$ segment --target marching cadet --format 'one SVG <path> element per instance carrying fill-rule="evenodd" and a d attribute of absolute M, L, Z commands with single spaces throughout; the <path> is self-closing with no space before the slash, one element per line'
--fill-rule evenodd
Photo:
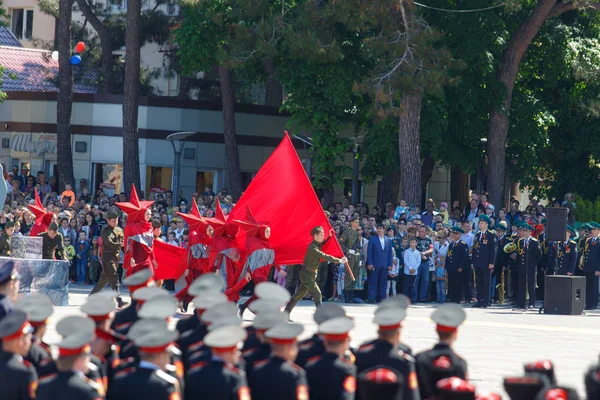
<path fill-rule="evenodd" d="M 134 323 L 140 318 L 138 314 L 145 302 L 155 297 L 164 296 L 170 296 L 169 292 L 164 289 L 152 286 L 147 287 L 142 287 L 136 290 L 131 294 L 132 304 L 129 306 L 116 313 L 115 319 L 111 325 L 111 329 L 122 335 L 127 335 L 129 330 L 133 323 Z M 119 323 L 115 323 L 120 314 Z M 124 350 L 124 346 L 123 348 L 120 350 Z"/>
<path fill-rule="evenodd" d="M 318 332 L 311 337 L 299 343 L 299 352 L 295 362 L 299 366 L 304 367 L 308 360 L 316 356 L 322 355 L 325 351 L 325 347 L 322 338 Z M 339 305 L 334 303 L 326 303 L 317 309 L 313 316 L 314 320 L 319 327 L 322 323 L 334 318 L 346 316 L 345 310 Z"/>
<path fill-rule="evenodd" d="M 27 313 L 29 322 L 33 328 L 32 344 L 28 354 L 23 358 L 33 364 L 37 371 L 41 366 L 52 361 L 50 346 L 43 342 L 43 338 L 46 331 L 46 327 L 48 319 L 53 313 L 53 305 L 51 301 L 47 296 L 40 293 L 32 293 L 21 298 L 15 303 L 15 308 L 23 311 Z"/>
<path fill-rule="evenodd" d="M 491 273 L 494 269 L 496 245 L 496 238 L 494 234 L 487 230 L 491 221 L 487 215 L 481 215 L 479 218 L 479 232 L 475 235 L 472 256 L 472 262 L 475 270 L 477 293 L 477 302 L 472 306 L 475 308 L 488 308 L 490 300 L 491 278 Z"/>
<path fill-rule="evenodd" d="M 33 329 L 27 319 L 27 314 L 21 310 L 13 310 L 11 313 L 0 321 L 0 335 L 2 350 L 0 353 L 0 388 L 3 399 L 17 399 L 22 400 L 35 399 L 38 381 L 35 369 L 31 363 L 22 358 L 28 353 L 31 346 L 31 340 Z"/>
<path fill-rule="evenodd" d="M 598 302 L 598 295 L 599 287 L 598 278 L 600 275 L 600 224 L 594 222 L 590 222 L 587 224 L 590 228 L 591 232 L 591 236 L 586 239 L 582 252 L 583 254 L 582 261 L 579 268 L 582 269 L 586 278 L 586 299 L 585 310 L 593 310 L 597 308 Z"/>
<path fill-rule="evenodd" d="M 435 399 L 444 400 L 476 400 L 475 387 L 470 383 L 465 380 L 458 377 L 449 377 L 439 381 L 436 386 L 439 396 Z"/>
<path fill-rule="evenodd" d="M 501 222 L 495 226 L 495 230 L 497 238 L 497 248 L 495 260 L 494 274 L 496 278 L 496 297 L 499 304 L 504 304 L 505 292 L 505 288 L 508 276 L 508 269 L 510 260 L 509 255 L 503 250 L 506 245 L 512 243 L 512 240 L 506 236 L 507 227 L 505 222 Z"/>
<path fill-rule="evenodd" d="M 360 258 L 361 242 L 359 233 L 357 231 L 360 225 L 360 221 L 358 216 L 354 216 L 350 222 L 350 228 L 344 231 L 340 237 L 339 242 L 348 260 L 348 263 L 355 277 L 359 276 L 360 268 Z M 354 293 L 355 281 L 351 279 L 350 274 L 346 273 L 344 280 L 344 301 L 347 303 L 354 303 Z"/>
<path fill-rule="evenodd" d="M 20 284 L 20 278 L 17 272 L 13 260 L 0 265 L 0 321 L 13 310 L 13 301 L 18 295 Z"/>
<path fill-rule="evenodd" d="M 463 283 L 465 280 L 463 275 L 469 273 L 470 269 L 470 265 L 469 250 L 468 246 L 461 238 L 464 233 L 463 229 L 454 225 L 451 229 L 451 233 L 453 241 L 450 243 L 445 261 L 445 267 L 448 273 L 448 290 L 449 294 L 448 298 L 450 302 L 460 303 Z"/>
<path fill-rule="evenodd" d="M 249 305 L 248 309 L 256 315 L 263 313 L 268 313 L 275 312 L 280 313 L 283 308 L 279 304 L 268 299 L 264 299 L 258 298 Z M 247 338 L 243 345 L 242 352 L 242 356 L 245 356 L 262 345 L 256 334 L 256 329 L 252 324 L 245 327 L 247 334 Z M 289 314 L 287 314 L 289 320 Z"/>
<path fill-rule="evenodd" d="M 309 396 L 305 371 L 293 362 L 298 354 L 298 346 L 297 337 L 303 332 L 303 326 L 299 324 L 287 323 L 277 325 L 267 331 L 264 335 L 271 340 L 272 352 L 270 358 L 255 366 L 249 381 L 252 399 L 257 400 L 308 400 Z"/>
<path fill-rule="evenodd" d="M 315 357 L 307 363 L 305 368 L 309 391 L 309 398 L 315 400 L 351 400 L 355 399 L 356 383 L 356 366 L 345 357 L 346 353 L 349 349 L 350 339 L 349 333 L 354 327 L 354 323 L 351 318 L 343 316 L 324 321 L 319 327 L 319 331 L 322 335 L 325 348 L 324 355 Z"/>
<path fill-rule="evenodd" d="M 123 284 L 127 286 L 131 296 L 131 304 L 128 306 L 119 310 L 116 314 L 111 325 L 111 329 L 122 334 L 126 334 L 128 329 L 137 318 L 137 301 L 134 295 L 138 290 L 147 287 L 154 287 L 155 283 L 152 275 L 153 273 L 151 269 L 145 269 L 134 273 L 124 279 Z"/>
<path fill-rule="evenodd" d="M 180 319 L 177 323 L 176 329 L 182 336 L 186 331 L 194 329 L 200 325 L 200 317 L 204 310 L 210 306 L 209 301 L 212 296 L 211 294 L 215 293 L 214 298 L 220 298 L 216 293 L 221 293 L 223 289 L 223 280 L 213 274 L 204 274 L 197 278 L 188 288 L 188 295 L 199 298 L 193 300 L 198 300 L 202 299 L 202 304 L 198 304 L 194 301 L 195 310 L 190 317 Z"/>
<path fill-rule="evenodd" d="M 456 304 L 448 304 L 440 307 L 432 313 L 431 318 L 436 324 L 436 330 L 439 341 L 432 349 L 421 353 L 416 356 L 417 377 L 418 377 L 420 393 L 423 399 L 431 399 L 436 398 L 440 394 L 436 389 L 438 382 L 445 378 L 456 377 L 466 380 L 468 375 L 466 361 L 455 353 L 452 346 L 457 339 L 458 331 L 458 327 L 466 320 L 466 315 L 462 307 Z"/>
<path fill-rule="evenodd" d="M 580 398 L 576 390 L 572 388 L 563 386 L 554 386 L 542 390 L 538 396 L 538 399 L 549 400 L 579 400 Z"/>
<path fill-rule="evenodd" d="M 271 353 L 271 347 L 270 340 L 265 335 L 266 331 L 278 324 L 287 322 L 289 315 L 287 312 L 282 312 L 278 310 L 271 312 L 258 314 L 253 321 L 253 325 L 255 329 L 255 333 L 260 342 L 260 346 L 242 355 L 246 365 L 246 373 L 250 375 L 254 366 L 269 358 Z"/>
<path fill-rule="evenodd" d="M 386 309 L 375 314 L 374 322 L 379 326 L 378 335 L 378 339 L 367 343 L 361 346 L 356 353 L 356 365 L 358 374 L 368 369 L 379 366 L 391 368 L 396 371 L 402 376 L 405 383 L 403 391 L 403 399 L 408 400 L 416 400 L 420 399 L 417 378 L 415 370 L 415 361 L 413 357 L 400 349 L 398 345 L 401 337 L 401 325 L 406 316 L 406 310 L 400 308 L 395 309 Z M 359 389 L 357 398 L 360 398 L 360 381 L 359 384 Z"/>
<path fill-rule="evenodd" d="M 572 276 L 575 271 L 578 258 L 577 243 L 571 239 L 575 236 L 575 231 L 573 227 L 567 224 L 568 241 L 558 242 L 557 249 L 557 264 L 558 268 L 556 272 L 557 275 L 565 275 Z"/>
<path fill-rule="evenodd" d="M 410 304 L 410 298 L 407 296 L 402 294 L 396 295 L 398 296 L 389 297 L 381 302 L 375 311 L 375 315 L 381 312 L 391 309 L 396 309 L 400 308 L 406 311 Z M 412 350 L 409 346 L 402 342 L 398 342 L 397 347 L 405 353 L 412 356 L 413 354 Z M 362 343 L 363 345 L 373 343 L 376 339 L 371 342 Z"/>
<path fill-rule="evenodd" d="M 125 369 L 117 373 L 109 391 L 108 399 L 114 400 L 145 399 L 152 400 L 177 400 L 182 399 L 178 380 L 165 372 L 170 360 L 169 348 L 177 336 L 177 332 L 169 330 L 166 320 L 156 318 L 152 320 L 140 320 L 132 325 L 130 335 L 138 349 L 140 356 L 139 364 Z M 142 330 L 135 329 L 138 324 L 148 325 Z"/>
<path fill-rule="evenodd" d="M 361 372 L 358 376 L 358 389 L 360 394 L 360 398 L 367 400 L 392 399 L 402 399 L 403 389 L 405 382 L 403 377 L 399 372 L 390 368 L 376 367 Z"/>
<path fill-rule="evenodd" d="M 525 374 L 538 374 L 546 376 L 548 380 L 551 385 L 556 385 L 556 379 L 552 362 L 548 360 L 541 360 L 543 361 L 538 361 L 531 363 L 525 364 L 524 367 Z"/>
<path fill-rule="evenodd" d="M 536 269 L 542 257 L 542 252 L 539 243 L 536 238 L 530 237 L 534 227 L 526 223 L 519 224 L 519 230 L 522 234 L 522 238 L 517 243 L 517 253 L 516 258 L 519 265 L 519 275 L 517 293 L 517 307 L 523 309 L 535 307 Z M 527 295 L 530 297 L 527 303 Z"/>
<path fill-rule="evenodd" d="M 185 399 L 191 399 L 196 398 L 200 399 L 223 400 L 250 400 L 250 395 L 245 372 L 237 367 L 240 355 L 238 348 L 246 337 L 246 332 L 242 327 L 234 325 L 226 325 L 211 331 L 205 336 L 205 344 L 211 349 L 212 359 L 207 362 L 201 362 L 191 367 L 187 374 L 185 393 Z"/>
<path fill-rule="evenodd" d="M 290 314 L 295 306 L 306 294 L 310 292 L 317 307 L 321 306 L 322 302 L 322 294 L 316 283 L 318 268 L 321 259 L 330 262 L 341 264 L 348 262 L 348 258 L 344 257 L 341 259 L 328 255 L 320 249 L 324 241 L 324 230 L 322 226 L 318 226 L 312 229 L 311 234 L 313 240 L 307 250 L 300 273 L 300 283 L 294 295 L 287 305 L 285 309 Z"/>
<path fill-rule="evenodd" d="M 77 329 L 63 339 L 58 345 L 59 355 L 56 361 L 57 372 L 41 380 L 37 392 L 37 400 L 57 400 L 70 399 L 93 400 L 103 399 L 105 394 L 105 388 L 85 376 L 90 361 L 91 349 L 89 344 L 93 338 L 94 330 L 83 331 L 76 327 L 72 327 Z"/>

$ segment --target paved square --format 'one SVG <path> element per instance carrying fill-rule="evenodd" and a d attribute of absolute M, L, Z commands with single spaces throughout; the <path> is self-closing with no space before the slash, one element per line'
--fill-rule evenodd
<path fill-rule="evenodd" d="M 559 384 L 575 387 L 583 396 L 584 392 L 583 373 L 593 363 L 598 362 L 600 346 L 600 310 L 580 316 L 539 315 L 536 310 L 525 313 L 512 312 L 509 307 L 495 306 L 485 310 L 466 308 L 467 319 L 464 325 L 460 328 L 456 351 L 467 360 L 470 380 L 477 386 L 478 392 L 491 390 L 503 393 L 502 376 L 523 374 L 523 363 L 544 359 L 553 360 Z M 431 347 L 436 341 L 434 326 L 429 317 L 436 305 L 416 305 L 409 308 L 402 334 L 402 341 L 411 347 L 415 353 Z M 357 346 L 375 336 L 376 329 L 372 321 L 375 305 L 351 305 L 344 306 L 348 314 L 355 319 L 356 327 L 352 333 L 352 345 Z M 55 330 L 56 322 L 65 316 L 79 313 L 78 307 L 84 302 L 92 287 L 70 285 L 70 307 L 57 307 L 49 325 L 46 341 L 52 344 L 59 340 Z M 317 329 L 312 317 L 315 308 L 312 302 L 302 301 L 293 311 L 291 317 L 295 321 L 306 326 L 302 338 L 312 335 Z M 247 322 L 252 321 L 253 315 L 249 310 L 244 316 Z"/>

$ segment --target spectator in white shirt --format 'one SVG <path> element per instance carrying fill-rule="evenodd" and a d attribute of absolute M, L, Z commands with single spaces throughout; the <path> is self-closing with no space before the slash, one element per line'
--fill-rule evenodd
<path fill-rule="evenodd" d="M 414 296 L 414 283 L 422 260 L 421 257 L 421 253 L 417 249 L 417 238 L 411 238 L 409 242 L 409 248 L 404 251 L 403 259 L 404 261 L 404 274 L 403 291 L 405 295 L 412 299 Z"/>

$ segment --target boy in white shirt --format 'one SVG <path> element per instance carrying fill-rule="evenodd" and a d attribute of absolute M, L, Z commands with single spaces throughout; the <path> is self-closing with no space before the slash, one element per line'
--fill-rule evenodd
<path fill-rule="evenodd" d="M 414 236 L 409 242 L 410 247 L 404 251 L 403 259 L 404 261 L 404 274 L 403 291 L 405 295 L 412 299 L 414 298 L 414 283 L 422 260 L 421 257 L 421 253 L 417 249 L 417 240 Z"/>

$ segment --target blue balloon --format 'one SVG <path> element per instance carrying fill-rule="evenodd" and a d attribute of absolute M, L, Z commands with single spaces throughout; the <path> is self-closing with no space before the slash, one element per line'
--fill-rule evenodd
<path fill-rule="evenodd" d="M 81 57 L 78 55 L 73 55 L 70 59 L 70 63 L 73 65 L 77 65 L 81 63 Z"/>

